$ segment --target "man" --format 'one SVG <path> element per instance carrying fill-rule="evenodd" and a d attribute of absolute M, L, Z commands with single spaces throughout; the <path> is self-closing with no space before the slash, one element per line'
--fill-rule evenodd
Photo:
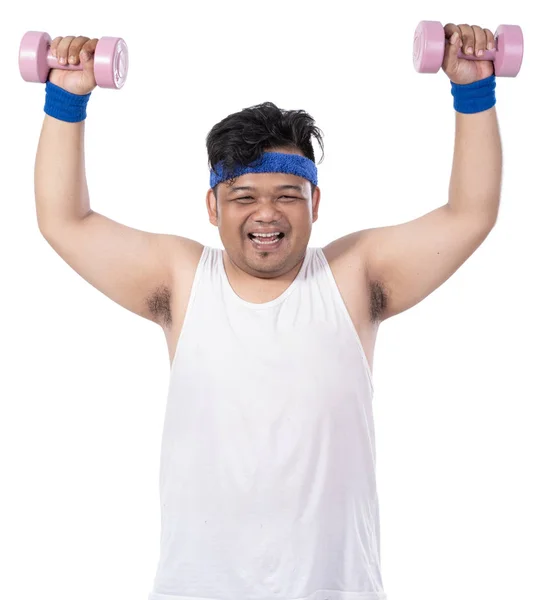
<path fill-rule="evenodd" d="M 39 229 L 56 252 L 87 281 L 124 307 L 160 325 L 166 336 L 172 366 L 161 454 L 161 550 L 151 600 L 278 598 L 282 599 L 385 600 L 380 563 L 380 539 L 372 406 L 372 362 L 378 324 L 418 303 L 450 277 L 481 244 L 497 221 L 501 182 L 501 149 L 495 106 L 493 64 L 457 58 L 458 49 L 477 55 L 494 41 L 492 32 L 475 26 L 449 24 L 444 28 L 447 42 L 443 69 L 451 81 L 456 113 L 455 149 L 448 203 L 421 217 L 401 225 L 360 230 L 319 248 L 308 247 L 313 222 L 318 218 L 320 195 L 311 137 L 323 143 L 311 117 L 303 111 L 282 111 L 269 102 L 231 115 L 213 128 L 206 139 L 212 178 L 206 201 L 210 222 L 218 227 L 224 250 L 206 247 L 191 239 L 143 232 L 123 226 L 91 210 L 85 181 L 83 147 L 86 103 L 95 85 L 92 62 L 97 40 L 69 37 L 55 39 L 51 48 L 61 64 L 83 62 L 83 72 L 51 70 L 36 164 L 36 198 Z"/>

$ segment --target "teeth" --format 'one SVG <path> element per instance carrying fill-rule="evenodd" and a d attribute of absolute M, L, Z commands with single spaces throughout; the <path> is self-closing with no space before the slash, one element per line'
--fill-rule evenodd
<path fill-rule="evenodd" d="M 279 234 L 277 231 L 276 233 L 266 234 L 257 234 L 255 233 L 251 234 L 252 240 L 254 240 L 257 245 L 276 245 L 280 240 Z"/>

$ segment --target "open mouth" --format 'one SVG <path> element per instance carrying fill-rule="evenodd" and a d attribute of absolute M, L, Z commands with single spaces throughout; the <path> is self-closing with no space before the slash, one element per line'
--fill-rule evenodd
<path fill-rule="evenodd" d="M 247 235 L 251 241 L 253 246 L 257 249 L 270 250 L 278 248 L 281 244 L 281 240 L 285 237 L 285 234 L 281 232 L 273 234 L 253 234 L 251 233 Z"/>

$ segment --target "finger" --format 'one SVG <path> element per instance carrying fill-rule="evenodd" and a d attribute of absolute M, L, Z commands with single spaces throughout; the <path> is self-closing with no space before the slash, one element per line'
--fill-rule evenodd
<path fill-rule="evenodd" d="M 495 47 L 495 41 L 494 34 L 488 29 L 484 29 L 485 35 L 486 35 L 487 45 L 487 49 L 492 51 Z"/>
<path fill-rule="evenodd" d="M 88 39 L 88 40 L 83 46 L 81 50 L 81 61 L 84 63 L 91 59 L 95 53 L 96 47 L 98 43 L 98 38 Z"/>
<path fill-rule="evenodd" d="M 75 36 L 65 36 L 59 43 L 57 50 L 57 56 L 59 64 L 67 64 L 67 56 L 69 47 Z"/>
<path fill-rule="evenodd" d="M 463 24 L 459 26 L 461 30 L 462 38 L 462 42 L 461 49 L 464 54 L 473 54 L 474 50 L 474 42 L 475 44 L 473 28 L 466 24 Z"/>
<path fill-rule="evenodd" d="M 456 32 L 459 39 L 461 36 L 461 32 L 460 28 L 456 25 L 451 23 L 447 23 L 444 28 L 444 32 L 446 40 L 449 40 L 453 42 L 451 43 L 456 43 L 456 39 L 452 39 L 453 36 Z"/>
<path fill-rule="evenodd" d="M 475 56 L 482 56 L 486 48 L 486 35 L 481 27 L 473 25 L 472 28 L 474 36 L 474 52 Z"/>
<path fill-rule="evenodd" d="M 58 36 L 51 42 L 50 49 L 52 53 L 53 56 L 56 57 L 57 48 L 61 40 L 62 40 L 62 36 Z"/>
<path fill-rule="evenodd" d="M 74 65 L 79 64 L 79 55 L 82 47 L 89 39 L 88 37 L 78 36 L 73 39 L 68 49 L 68 63 Z"/>

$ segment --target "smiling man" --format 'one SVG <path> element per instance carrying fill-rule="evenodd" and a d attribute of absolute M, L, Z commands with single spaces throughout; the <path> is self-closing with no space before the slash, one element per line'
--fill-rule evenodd
<path fill-rule="evenodd" d="M 442 68 L 451 81 L 456 121 L 454 156 L 448 202 L 413 221 L 387 227 L 361 229 L 318 249 L 309 245 L 313 224 L 318 218 L 320 198 L 312 137 L 323 147 L 321 133 L 307 112 L 282 110 L 268 102 L 230 115 L 208 132 L 207 147 L 211 177 L 206 202 L 210 222 L 219 229 L 222 250 L 179 236 L 148 233 L 129 228 L 91 210 L 84 170 L 84 123 L 86 102 L 95 84 L 92 59 L 97 40 L 69 37 L 55 39 L 52 50 L 62 64 L 83 62 L 83 73 L 53 69 L 47 84 L 46 115 L 38 149 L 35 185 L 39 228 L 49 243 L 71 267 L 99 290 L 129 310 L 160 325 L 167 339 L 171 370 L 161 452 L 161 541 L 159 563 L 149 600 L 267 600 L 386 600 L 381 574 L 379 509 L 376 480 L 372 363 L 379 323 L 419 303 L 453 274 L 481 244 L 496 222 L 500 197 L 502 160 L 495 102 L 493 64 L 457 58 L 458 49 L 478 53 L 494 40 L 487 28 L 446 25 L 448 45 Z"/>
<path fill-rule="evenodd" d="M 212 170 L 211 186 L 206 200 L 211 223 L 219 227 L 220 236 L 225 250 L 225 268 L 235 287 L 251 284 L 256 287 L 262 282 L 259 292 L 270 295 L 281 290 L 295 278 L 301 266 L 311 234 L 312 224 L 317 220 L 320 196 L 313 159 L 304 157 L 302 151 L 313 157 L 313 150 L 310 139 L 312 135 L 320 135 L 309 116 L 295 111 L 289 111 L 288 115 L 269 102 L 229 117 L 210 132 L 207 145 L 211 163 L 220 159 L 217 173 Z M 242 121 L 245 129 L 260 129 L 252 135 L 268 137 L 263 144 L 287 143 L 291 145 L 264 150 L 259 156 L 253 155 L 246 168 L 235 170 L 233 177 L 220 184 L 220 180 L 225 180 L 223 158 L 231 159 L 236 150 L 218 131 L 229 126 L 229 121 Z M 282 131 L 271 139 L 264 130 L 263 118 L 272 120 Z M 243 141 L 236 140 L 243 154 L 246 146 Z"/>

